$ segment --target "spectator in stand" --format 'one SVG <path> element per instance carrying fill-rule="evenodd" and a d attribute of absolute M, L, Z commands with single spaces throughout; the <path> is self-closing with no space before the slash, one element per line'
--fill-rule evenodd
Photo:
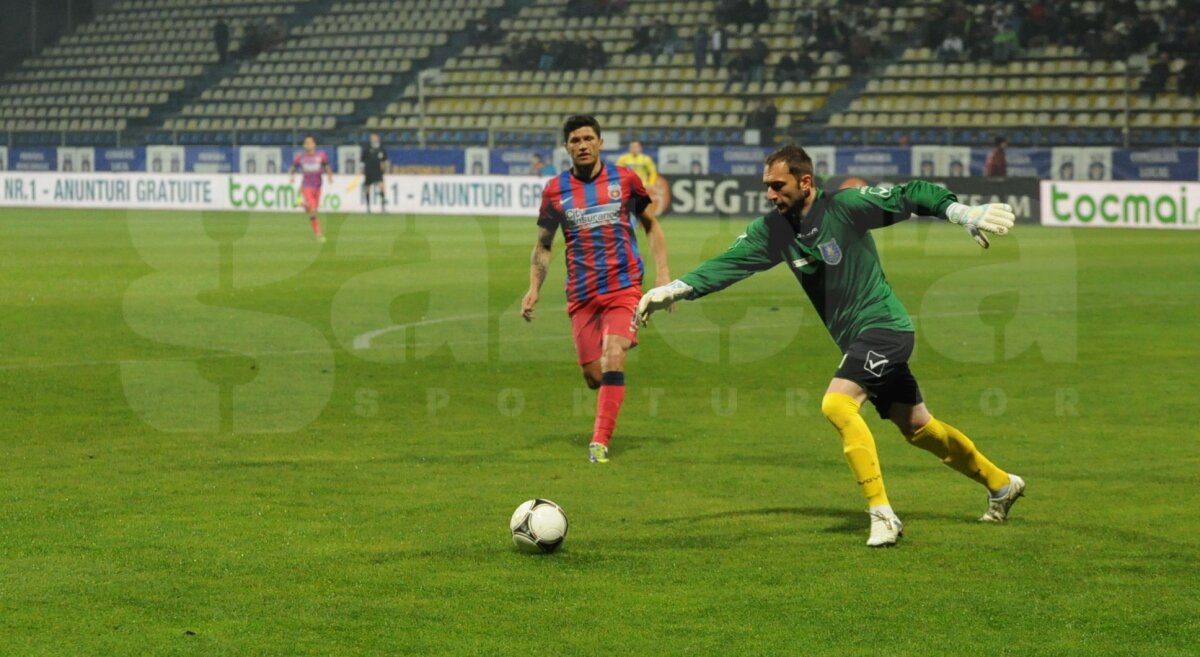
<path fill-rule="evenodd" d="M 872 49 L 872 45 L 870 40 L 865 31 L 859 26 L 850 37 L 848 49 L 848 63 L 855 72 L 862 72 L 868 67 Z"/>
<path fill-rule="evenodd" d="M 796 82 L 801 81 L 802 77 L 798 69 L 796 60 L 789 54 L 785 54 L 777 63 L 775 67 L 774 79 L 777 83 L 792 82 Z"/>
<path fill-rule="evenodd" d="M 1018 55 L 1019 51 L 1018 36 L 1014 28 L 1010 24 L 1006 24 L 1000 28 L 992 38 L 993 50 L 993 62 L 997 64 L 1006 64 Z"/>
<path fill-rule="evenodd" d="M 775 66 L 775 82 L 800 82 L 813 76 L 817 68 L 816 63 L 806 51 L 800 50 L 795 55 L 785 54 Z"/>
<path fill-rule="evenodd" d="M 707 58 L 710 41 L 710 36 L 705 27 L 702 25 L 698 27 L 693 35 L 693 45 L 694 65 L 695 71 L 698 77 L 701 70 L 707 63 Z"/>
<path fill-rule="evenodd" d="M 728 93 L 735 82 L 741 82 L 743 91 L 747 88 L 750 80 L 750 67 L 746 64 L 747 52 L 741 52 L 733 56 L 728 63 L 728 76 L 725 84 L 723 88 L 724 93 Z"/>
<path fill-rule="evenodd" d="M 723 28 L 718 24 L 714 24 L 710 30 L 710 50 L 712 54 L 712 64 L 714 68 L 720 68 L 722 65 L 722 60 L 725 49 L 725 36 Z"/>
<path fill-rule="evenodd" d="M 644 23 L 640 23 L 632 32 L 633 43 L 629 50 L 632 53 L 645 53 L 650 51 L 653 42 L 652 27 Z"/>
<path fill-rule="evenodd" d="M 536 36 L 531 36 L 525 40 L 520 50 L 520 54 L 518 63 L 520 70 L 536 70 L 545 52 L 545 48 Z"/>
<path fill-rule="evenodd" d="M 984 175 L 990 177 L 1003 177 L 1007 176 L 1006 152 L 1007 142 L 1005 136 L 997 136 L 994 142 L 994 146 L 986 158 L 984 166 Z"/>
<path fill-rule="evenodd" d="M 501 37 L 501 32 L 497 24 L 489 18 L 485 17 L 475 22 L 473 29 L 474 35 L 474 42 L 479 45 L 492 45 L 497 43 Z"/>
<path fill-rule="evenodd" d="M 739 25 L 747 23 L 749 10 L 749 4 L 748 0 L 720 0 L 716 10 L 716 19 L 718 23 L 727 24 L 735 24 Z"/>
<path fill-rule="evenodd" d="M 750 70 L 750 76 L 753 81 L 762 83 L 764 77 L 764 68 L 770 53 L 768 45 L 761 36 L 756 36 L 746 54 L 745 62 Z"/>
<path fill-rule="evenodd" d="M 775 128 L 778 117 L 778 111 L 773 99 L 768 97 L 763 99 L 758 107 L 747 114 L 745 125 L 747 129 L 759 130 L 760 144 L 764 146 L 773 147 L 775 136 Z"/>
<path fill-rule="evenodd" d="M 1143 80 L 1140 86 L 1139 91 L 1144 94 L 1148 94 L 1153 102 L 1157 95 L 1165 90 L 1170 76 L 1170 59 L 1168 53 L 1160 53 L 1155 61 L 1151 66 L 1147 75 Z"/>
<path fill-rule="evenodd" d="M 768 23 L 770 19 L 770 9 L 767 0 L 750 0 L 748 7 L 747 16 L 745 22 L 752 25 L 760 25 Z"/>
<path fill-rule="evenodd" d="M 264 22 L 264 27 L 261 29 L 264 36 L 263 51 L 270 50 L 281 44 L 284 39 L 284 28 L 281 21 L 277 18 L 271 18 Z"/>
<path fill-rule="evenodd" d="M 665 19 L 660 17 L 655 22 L 652 32 L 652 39 L 654 52 L 658 55 L 669 57 L 673 56 L 677 48 L 677 33 L 674 25 L 668 23 Z"/>
<path fill-rule="evenodd" d="M 963 42 L 961 37 L 956 34 L 949 34 L 942 42 L 937 50 L 937 58 L 943 62 L 957 61 L 961 59 L 963 54 Z"/>
<path fill-rule="evenodd" d="M 795 35 L 801 37 L 803 41 L 803 45 L 807 45 L 808 39 L 813 36 L 813 26 L 815 22 L 817 14 L 815 7 L 810 6 L 806 6 L 799 9 L 796 13 L 794 19 L 794 31 Z"/>
<path fill-rule="evenodd" d="M 262 36 L 260 32 L 260 25 L 256 22 L 247 22 L 238 52 L 238 57 L 242 59 L 247 59 L 255 57 L 262 49 Z"/>
<path fill-rule="evenodd" d="M 1200 94 L 1200 59 L 1189 59 L 1180 72 L 1178 78 L 1178 90 L 1180 95 L 1194 97 Z"/>
<path fill-rule="evenodd" d="M 219 19 L 215 25 L 213 31 L 213 40 L 218 56 L 220 65 L 227 62 L 230 39 L 230 31 L 229 26 L 224 19 Z"/>
<path fill-rule="evenodd" d="M 583 69 L 588 68 L 594 70 L 605 68 L 608 62 L 608 57 L 603 45 L 597 38 L 594 37 L 588 40 L 588 45 L 584 65 L 577 68 Z"/>

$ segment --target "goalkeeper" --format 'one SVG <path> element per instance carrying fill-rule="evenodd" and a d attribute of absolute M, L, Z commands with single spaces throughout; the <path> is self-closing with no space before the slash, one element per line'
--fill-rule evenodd
<path fill-rule="evenodd" d="M 1010 205 L 963 206 L 951 191 L 918 179 L 889 189 L 862 187 L 827 195 L 813 186 L 813 162 L 802 148 L 789 144 L 766 158 L 764 172 L 767 198 L 777 209 L 753 222 L 725 253 L 710 259 L 671 283 L 648 291 L 640 301 L 635 319 L 644 326 L 651 313 L 680 300 L 693 300 L 725 288 L 753 274 L 786 262 L 844 355 L 822 399 L 822 411 L 841 436 L 845 457 L 868 503 L 871 524 L 868 547 L 895 546 L 904 527 L 892 509 L 886 493 L 873 437 L 859 410 L 868 398 L 882 418 L 892 421 L 911 444 L 934 454 L 946 465 L 988 488 L 988 509 L 979 520 L 1002 523 L 1025 488 L 1024 481 L 992 464 L 960 430 L 931 416 L 908 362 L 914 347 L 914 324 L 884 276 L 870 230 L 885 227 L 915 215 L 937 216 L 964 226 L 982 247 L 989 246 L 985 233 L 1005 236 L 1015 220 Z"/>

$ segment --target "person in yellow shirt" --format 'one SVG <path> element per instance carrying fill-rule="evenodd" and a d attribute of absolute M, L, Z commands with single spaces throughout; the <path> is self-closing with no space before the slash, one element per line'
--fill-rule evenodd
<path fill-rule="evenodd" d="M 644 153 L 642 143 L 638 140 L 632 140 L 629 144 L 629 152 L 619 157 L 616 164 L 632 169 L 639 177 L 644 185 L 648 190 L 652 189 L 658 178 L 658 174 L 653 159 Z"/>

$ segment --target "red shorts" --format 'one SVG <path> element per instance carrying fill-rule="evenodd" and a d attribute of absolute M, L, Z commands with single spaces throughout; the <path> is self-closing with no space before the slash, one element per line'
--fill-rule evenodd
<path fill-rule="evenodd" d="M 637 331 L 633 320 L 636 309 L 642 295 L 640 286 L 634 286 L 594 297 L 585 301 L 571 302 L 568 306 L 568 313 L 571 319 L 579 365 L 583 365 L 601 359 L 604 337 L 608 335 L 622 336 L 630 340 L 632 346 L 637 344 Z"/>
<path fill-rule="evenodd" d="M 313 211 L 319 207 L 321 194 L 321 188 L 303 187 L 302 192 L 305 210 Z"/>

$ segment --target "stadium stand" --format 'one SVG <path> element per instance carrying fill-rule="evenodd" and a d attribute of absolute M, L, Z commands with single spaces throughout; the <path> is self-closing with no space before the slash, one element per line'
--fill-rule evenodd
<path fill-rule="evenodd" d="M 188 144 L 296 143 L 301 132 L 320 132 L 324 140 L 361 140 L 364 131 L 381 131 L 389 144 L 444 146 L 545 146 L 567 113 L 595 112 L 605 126 L 653 144 L 742 144 L 753 126 L 768 144 L 796 137 L 807 143 L 866 144 L 987 144 L 1000 132 L 1014 145 L 1174 145 L 1200 142 L 1195 116 L 1200 112 L 1200 3 L 1193 0 L 1034 0 L 1014 15 L 1012 2 L 885 1 L 852 5 L 825 0 L 124 0 L 10 72 L 0 81 L 0 127 L 10 145 L 169 142 Z M 213 24 L 227 20 L 236 62 L 220 64 L 213 43 Z M 262 49 L 247 48 L 248 25 L 275 25 L 278 43 Z M 724 49 L 719 63 L 710 53 L 711 30 L 720 27 Z M 944 37 L 961 38 L 956 50 L 938 47 Z M 771 99 L 778 112 L 760 113 L 764 99 Z"/>
<path fill-rule="evenodd" d="M 0 130 L 11 133 L 15 145 L 44 143 L 111 144 L 130 126 L 147 120 L 192 85 L 219 61 L 213 42 L 213 27 L 219 18 L 230 24 L 230 50 L 239 50 L 248 23 L 265 20 L 280 20 L 292 14 L 305 0 L 125 0 L 7 74 L 0 86 Z"/>
<path fill-rule="evenodd" d="M 573 15 L 567 0 L 538 0 L 498 24 L 504 40 L 496 45 L 470 46 L 445 63 L 441 84 L 428 87 L 426 110 L 429 144 L 482 143 L 517 145 L 540 142 L 561 123 L 563 115 L 584 110 L 595 112 L 604 124 L 654 143 L 741 143 L 747 114 L 761 96 L 774 98 L 780 110 L 775 128 L 782 134 L 825 104 L 831 93 L 843 87 L 853 73 L 844 53 L 830 47 L 811 53 L 817 68 L 808 79 L 777 81 L 771 73 L 784 55 L 812 47 L 815 38 L 798 33 L 794 16 L 809 7 L 835 7 L 837 2 L 784 0 L 771 3 L 769 20 L 726 27 L 725 65 L 752 50 L 756 37 L 761 37 L 768 50 L 764 74 L 731 83 L 732 66 L 695 66 L 692 45 L 696 30 L 713 25 L 720 5 L 713 1 L 646 0 L 629 4 L 623 14 Z M 514 70 L 512 50 L 547 34 L 558 34 L 570 44 L 598 43 L 605 53 L 606 66 L 568 70 L 544 60 L 531 70 Z M 395 141 L 415 143 L 421 112 L 414 83 L 367 127 L 390 131 Z M 880 24 L 883 39 L 909 31 L 925 13 L 923 5 L 902 8 L 880 7 L 860 8 L 872 24 Z M 658 43 L 654 53 L 638 47 L 635 29 L 661 21 L 675 27 L 671 45 Z"/>
<path fill-rule="evenodd" d="M 1092 27 L 1077 27 L 1028 37 L 1031 47 L 1013 49 L 1010 59 L 991 51 L 955 55 L 929 47 L 906 48 L 901 57 L 867 82 L 864 92 L 843 111 L 830 115 L 828 127 L 838 129 L 842 142 L 879 144 L 896 143 L 902 139 L 915 143 L 985 144 L 1001 132 L 1016 146 L 1114 144 L 1128 138 L 1133 145 L 1171 145 L 1197 142 L 1196 117 L 1200 102 L 1193 94 L 1183 93 L 1179 75 L 1189 63 L 1183 56 L 1165 57 L 1169 73 L 1161 93 L 1145 93 L 1149 62 L 1142 50 L 1159 48 L 1156 41 L 1133 43 L 1107 51 L 1097 42 L 1087 43 Z M 1080 24 L 1087 26 L 1091 15 L 1096 20 L 1122 24 L 1121 11 L 1088 1 L 1064 9 L 1081 13 Z M 1164 23 L 1168 4 L 1159 0 L 1140 0 L 1134 14 Z M 981 3 L 968 10 L 975 24 L 986 23 L 997 7 Z M 1025 32 L 1036 32 L 1032 25 L 1026 25 Z"/>
<path fill-rule="evenodd" d="M 184 132 L 180 143 L 239 141 L 243 143 L 295 141 L 296 132 L 330 130 L 354 121 L 357 103 L 368 99 L 430 57 L 432 48 L 445 45 L 450 33 L 463 31 L 470 20 L 482 17 L 489 6 L 498 6 L 501 0 L 488 0 L 484 2 L 417 0 L 403 3 L 373 0 L 336 2 L 306 25 L 296 27 L 281 46 L 241 65 L 237 71 L 203 93 L 163 125 L 166 130 Z M 249 133 L 238 139 L 236 132 Z"/>

